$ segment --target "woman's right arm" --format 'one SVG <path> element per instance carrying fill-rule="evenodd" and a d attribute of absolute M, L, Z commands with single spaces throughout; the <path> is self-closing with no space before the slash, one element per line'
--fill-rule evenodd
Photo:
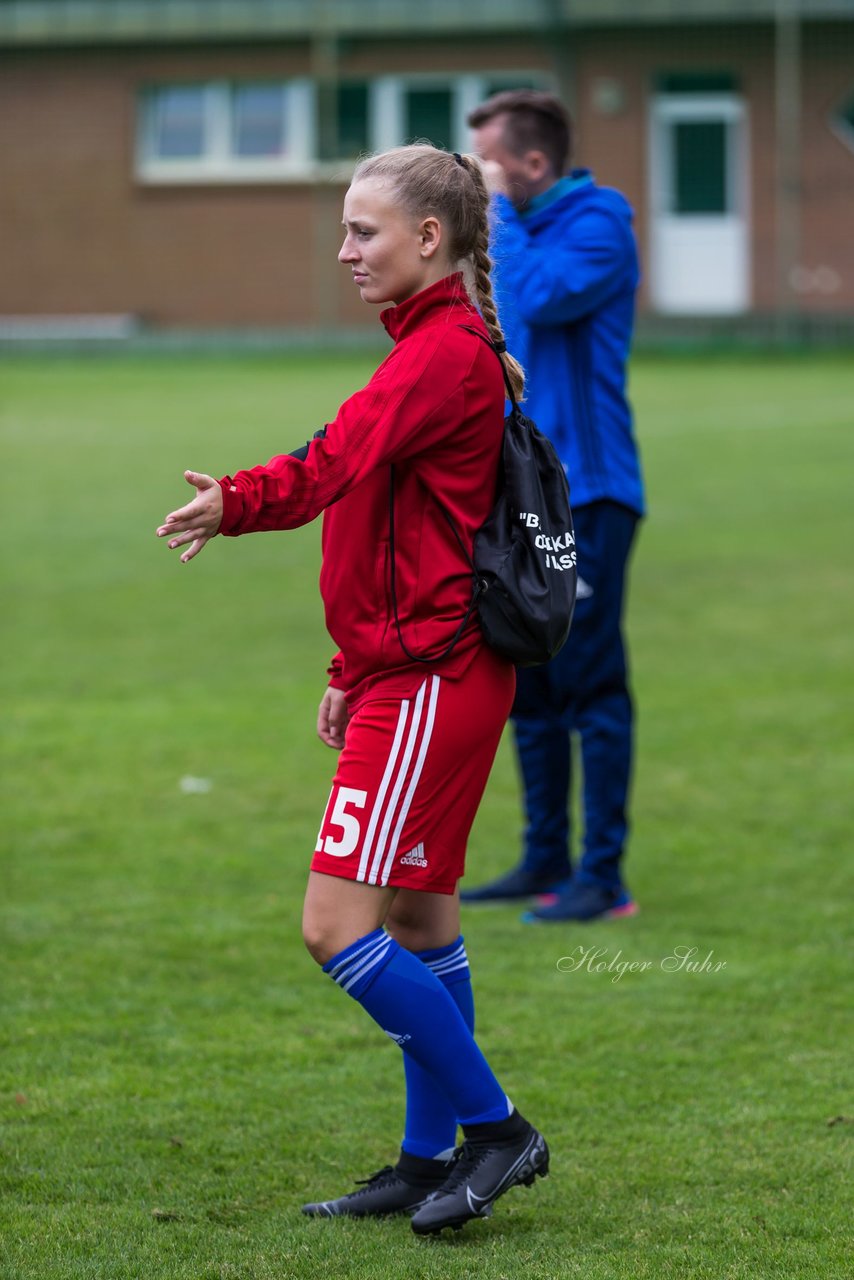
<path fill-rule="evenodd" d="M 434 331 L 394 348 L 367 385 L 344 402 L 334 420 L 311 440 L 305 452 L 275 456 L 266 464 L 220 479 L 223 501 L 222 533 L 227 536 L 278 529 L 291 529 L 309 523 L 378 467 L 426 449 L 449 434 L 447 421 L 437 409 L 458 389 L 475 356 L 471 337 L 462 342 L 452 328 L 456 340 L 445 356 L 441 352 L 443 334 Z"/>

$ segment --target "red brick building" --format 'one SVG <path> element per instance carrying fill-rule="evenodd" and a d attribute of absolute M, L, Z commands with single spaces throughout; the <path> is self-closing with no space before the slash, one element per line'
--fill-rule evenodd
<path fill-rule="evenodd" d="M 336 260 L 342 197 L 355 155 L 418 136 L 461 149 L 466 147 L 465 112 L 497 88 L 526 84 L 559 89 L 576 119 L 576 161 L 623 191 L 634 205 L 645 270 L 642 309 L 665 316 L 854 316 L 854 0 L 527 0 L 418 0 L 39 0 L 0 0 L 0 317 L 125 315 L 157 329 L 329 329 L 373 322 Z"/>

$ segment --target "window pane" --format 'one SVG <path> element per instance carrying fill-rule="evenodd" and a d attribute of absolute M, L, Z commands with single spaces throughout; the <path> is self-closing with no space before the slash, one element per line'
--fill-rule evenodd
<path fill-rule="evenodd" d="M 850 129 L 854 129 L 854 93 L 842 105 L 836 112 L 836 118 L 844 125 Z"/>
<path fill-rule="evenodd" d="M 368 83 L 351 83 L 337 86 L 330 98 L 323 94 L 318 94 L 318 108 L 323 115 L 318 133 L 320 158 L 324 160 L 351 159 L 369 150 L 368 99 Z M 326 111 L 331 114 L 330 128 L 324 128 Z"/>
<path fill-rule="evenodd" d="M 204 86 L 162 88 L 155 92 L 153 103 L 153 129 L 152 146 L 155 157 L 164 159 L 199 158 L 204 155 L 205 133 L 204 124 L 205 91 Z"/>
<path fill-rule="evenodd" d="M 241 157 L 278 157 L 285 153 L 284 126 L 285 122 L 284 85 L 252 85 L 236 87 L 233 92 L 233 153 Z"/>
<path fill-rule="evenodd" d="M 484 96 L 487 98 L 501 92 L 523 89 L 535 89 L 542 86 L 536 85 L 532 78 L 516 78 L 512 79 L 487 79 L 484 87 L 485 91 Z"/>
<path fill-rule="evenodd" d="M 693 93 L 704 94 L 736 91 L 738 87 L 736 78 L 732 73 L 711 71 L 705 72 L 685 72 L 663 73 L 656 77 L 655 88 L 658 93 L 675 94 L 681 95 Z"/>
<path fill-rule="evenodd" d="M 722 121 L 677 122 L 674 127 L 674 214 L 722 214 L 728 212 L 728 195 L 726 187 L 726 123 Z"/>
<path fill-rule="evenodd" d="M 450 149 L 452 138 L 452 95 L 450 89 L 408 89 L 406 96 L 405 142 L 427 139 L 438 147 Z"/>
<path fill-rule="evenodd" d="M 337 97 L 337 147 L 338 157 L 347 158 L 353 157 L 369 150 L 368 125 L 368 84 L 339 85 Z"/>

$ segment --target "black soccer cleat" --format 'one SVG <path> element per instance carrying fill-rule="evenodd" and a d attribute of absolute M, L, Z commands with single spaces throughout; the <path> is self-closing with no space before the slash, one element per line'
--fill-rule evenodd
<path fill-rule="evenodd" d="M 533 1185 L 536 1177 L 546 1177 L 549 1169 L 549 1152 L 545 1138 L 515 1111 L 516 1134 L 508 1139 L 494 1138 L 482 1141 L 467 1139 L 455 1153 L 453 1169 L 443 1184 L 412 1217 L 412 1230 L 420 1235 L 436 1234 L 446 1227 L 459 1228 L 471 1219 L 489 1216 L 495 1201 L 514 1185 Z"/>
<path fill-rule="evenodd" d="M 422 1158 L 402 1151 L 397 1166 L 388 1165 L 367 1179 L 359 1183 L 360 1189 L 332 1200 L 302 1205 L 302 1212 L 308 1216 L 323 1217 L 347 1216 L 352 1217 L 386 1216 L 413 1212 L 425 1203 L 428 1196 L 439 1188 L 447 1177 L 450 1161 Z"/>

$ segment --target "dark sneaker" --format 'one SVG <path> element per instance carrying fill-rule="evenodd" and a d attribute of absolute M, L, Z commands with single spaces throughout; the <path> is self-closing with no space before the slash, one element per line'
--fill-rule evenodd
<path fill-rule="evenodd" d="M 596 885 L 578 885 L 571 882 L 563 891 L 544 901 L 540 900 L 534 908 L 523 916 L 523 920 L 528 923 L 574 921 L 589 921 L 597 919 L 610 919 L 636 915 L 639 909 L 626 889 L 609 889 Z"/>
<path fill-rule="evenodd" d="M 341 1216 L 362 1217 L 411 1213 L 422 1205 L 430 1194 L 440 1186 L 447 1177 L 450 1161 L 425 1159 L 402 1151 L 397 1165 L 384 1167 L 368 1179 L 358 1183 L 360 1189 L 333 1200 L 302 1205 L 302 1212 L 308 1216 L 327 1217 Z"/>
<path fill-rule="evenodd" d="M 518 867 L 495 880 L 477 888 L 461 889 L 460 900 L 464 902 L 480 902 L 522 899 L 551 892 L 562 885 L 567 879 L 566 874 L 541 875 Z"/>
<path fill-rule="evenodd" d="M 438 1233 L 446 1226 L 458 1229 L 470 1220 L 489 1216 L 495 1201 L 515 1185 L 532 1185 L 537 1177 L 547 1177 L 549 1166 L 549 1150 L 544 1138 L 534 1127 L 514 1112 L 516 1135 L 508 1140 L 497 1139 L 481 1141 L 467 1139 L 455 1153 L 453 1170 L 444 1182 L 415 1213 L 412 1219 L 412 1230 L 419 1235 Z"/>

